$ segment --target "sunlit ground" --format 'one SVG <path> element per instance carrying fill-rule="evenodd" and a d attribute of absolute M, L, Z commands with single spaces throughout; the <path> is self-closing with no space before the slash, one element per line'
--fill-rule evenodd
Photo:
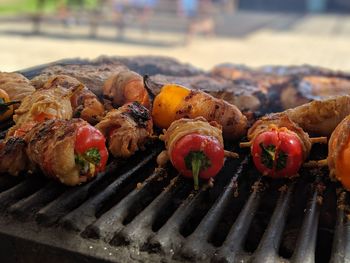
<path fill-rule="evenodd" d="M 117 40 L 116 31 L 113 27 L 99 27 L 96 40 L 88 37 L 89 30 L 88 26 L 76 25 L 66 28 L 61 24 L 44 24 L 41 29 L 42 35 L 31 35 L 32 24 L 28 22 L 0 22 L 0 71 L 13 71 L 65 58 L 95 58 L 101 55 L 121 56 L 144 55 L 156 55 L 171 56 L 183 62 L 187 62 L 204 69 L 208 69 L 219 63 L 228 62 L 255 66 L 271 64 L 286 65 L 311 64 L 330 68 L 350 71 L 350 17 L 335 15 L 309 15 L 299 19 L 285 30 L 277 30 L 272 27 L 263 27 L 243 35 L 231 37 L 221 35 L 214 37 L 195 36 L 189 44 L 185 44 L 185 34 L 180 32 L 162 32 L 151 29 L 147 34 L 136 28 L 127 28 L 125 33 L 124 40 Z M 229 24 L 228 27 L 239 27 L 239 24 Z M 278 29 L 278 19 L 275 25 Z"/>

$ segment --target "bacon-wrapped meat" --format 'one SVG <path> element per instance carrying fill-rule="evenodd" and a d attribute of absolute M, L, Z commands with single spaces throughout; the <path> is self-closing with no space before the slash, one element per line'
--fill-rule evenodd
<path fill-rule="evenodd" d="M 328 157 L 327 159 L 331 177 L 340 181 L 345 188 L 350 192 L 350 130 L 350 115 L 341 121 L 332 134 L 329 141 L 328 150 Z"/>
<path fill-rule="evenodd" d="M 108 152 L 105 146 L 105 138 L 98 130 L 81 119 L 61 120 L 56 119 L 43 122 L 36 125 L 21 138 L 12 137 L 2 144 L 0 151 L 0 156 L 5 156 L 6 158 L 1 158 L 0 163 L 0 171 L 9 173 L 15 175 L 22 171 L 35 168 L 39 168 L 46 176 L 53 178 L 64 184 L 73 186 L 87 181 L 94 177 L 99 172 L 104 171 L 108 156 Z M 13 157 L 19 153 L 19 158 L 11 159 L 7 158 L 8 155 Z"/>
<path fill-rule="evenodd" d="M 190 118 L 192 119 L 201 116 L 210 121 L 215 121 L 221 125 L 222 127 L 224 137 L 230 139 L 237 139 L 241 137 L 245 134 L 247 127 L 247 119 L 237 107 L 222 100 L 217 99 L 206 93 L 198 90 L 190 90 L 181 86 L 173 84 L 169 84 L 164 86 L 159 94 L 154 98 L 152 115 L 155 125 L 162 128 L 168 128 L 173 121 L 183 118 Z"/>
<path fill-rule="evenodd" d="M 166 150 L 161 153 L 157 158 L 157 162 L 160 167 L 164 166 L 169 159 L 173 165 L 180 173 L 186 177 L 193 177 L 195 190 L 198 190 L 198 177 L 205 179 L 213 178 L 221 169 L 224 163 L 224 158 L 225 154 L 221 126 L 214 121 L 209 123 L 202 117 L 198 117 L 194 119 L 181 119 L 173 122 L 165 133 L 159 137 L 165 142 Z"/>
<path fill-rule="evenodd" d="M 121 106 L 127 103 L 136 101 L 144 106 L 149 109 L 150 107 L 150 102 L 148 93 L 144 86 L 143 78 L 138 73 L 131 71 L 121 71 L 113 75 L 105 81 L 103 88 L 103 94 L 105 98 L 111 101 L 115 107 Z"/>
<path fill-rule="evenodd" d="M 15 110 L 15 114 L 13 118 L 16 124 L 11 128 L 7 134 L 7 137 L 14 135 L 16 131 L 19 131 L 22 135 L 37 123 L 49 119 L 72 119 L 72 109 L 70 99 L 72 92 L 61 87 L 57 87 L 52 89 L 35 91 L 32 95 L 24 98 L 19 108 Z"/>
<path fill-rule="evenodd" d="M 114 157 L 129 157 L 135 153 L 138 149 L 144 149 L 144 145 L 153 133 L 153 125 L 151 116 L 149 110 L 136 101 L 125 105 L 117 109 L 111 110 L 95 127 L 101 131 L 107 138 L 109 150 L 110 150 Z"/>
<path fill-rule="evenodd" d="M 11 101 L 18 101 L 22 100 L 29 95 L 31 95 L 35 90 L 35 89 L 31 84 L 29 80 L 22 75 L 18 73 L 12 73 L 0 72 L 0 89 L 5 90 L 6 92 L 9 96 Z"/>
<path fill-rule="evenodd" d="M 273 177 L 292 177 L 296 175 L 302 163 L 309 155 L 312 144 L 308 134 L 288 117 L 288 115 L 282 113 L 278 115 L 268 115 L 255 122 L 253 126 L 248 131 L 248 138 L 250 142 L 253 159 L 254 163 L 258 170 L 264 174 Z"/>
<path fill-rule="evenodd" d="M 79 117 L 87 121 L 91 124 L 96 124 L 104 115 L 105 110 L 103 105 L 98 99 L 96 95 L 84 86 L 81 82 L 74 78 L 66 75 L 56 75 L 51 77 L 45 76 L 39 76 L 32 81 L 38 89 L 50 89 L 59 87 L 64 88 L 73 92 L 70 98 L 73 111 L 73 117 Z"/>

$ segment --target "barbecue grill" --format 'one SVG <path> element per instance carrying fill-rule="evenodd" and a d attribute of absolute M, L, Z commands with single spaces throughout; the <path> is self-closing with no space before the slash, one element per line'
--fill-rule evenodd
<path fill-rule="evenodd" d="M 193 181 L 181 177 L 170 165 L 165 169 L 157 169 L 155 158 L 162 149 L 162 144 L 155 142 L 128 160 L 114 160 L 110 162 L 105 173 L 86 184 L 76 187 L 67 187 L 48 180 L 40 174 L 30 174 L 19 177 L 0 176 L 0 262 L 114 262 L 342 262 L 350 260 L 349 237 L 348 208 L 349 196 L 338 184 L 329 181 L 327 168 L 302 168 L 299 178 L 292 180 L 274 180 L 261 176 L 255 169 L 247 151 L 240 151 L 235 143 L 226 142 L 226 148 L 240 152 L 240 159 L 227 160 L 223 169 L 217 176 L 213 185 L 205 185 L 196 193 L 193 189 Z M 311 154 L 313 159 L 324 159 L 327 154 L 326 146 L 315 146 Z M 21 72 L 31 78 L 39 73 L 42 66 Z M 4 132 L 7 126 L 0 127 Z"/>

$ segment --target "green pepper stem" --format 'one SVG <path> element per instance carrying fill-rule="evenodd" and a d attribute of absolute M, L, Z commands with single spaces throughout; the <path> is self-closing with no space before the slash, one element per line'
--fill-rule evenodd
<path fill-rule="evenodd" d="M 193 158 L 191 162 L 192 166 L 192 173 L 194 181 L 194 189 L 197 190 L 199 189 L 199 183 L 198 176 L 199 178 L 199 173 L 202 167 L 202 162 L 201 157 L 197 156 L 193 156 Z"/>

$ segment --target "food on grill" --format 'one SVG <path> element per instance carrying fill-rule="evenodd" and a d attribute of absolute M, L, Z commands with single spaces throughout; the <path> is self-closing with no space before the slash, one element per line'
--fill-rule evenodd
<path fill-rule="evenodd" d="M 286 110 L 283 114 L 286 114 L 291 120 L 297 124 L 306 132 L 313 136 L 330 136 L 336 127 L 344 118 L 350 114 L 350 95 L 342 95 L 344 96 L 339 96 L 312 102 L 299 106 L 293 109 Z M 276 113 L 277 116 L 282 113 Z"/>
<path fill-rule="evenodd" d="M 157 162 L 160 167 L 164 166 L 169 159 L 175 168 L 185 177 L 193 177 L 195 190 L 198 190 L 198 177 L 205 179 L 208 179 L 216 176 L 223 166 L 225 153 L 224 148 L 221 126 L 214 121 L 209 123 L 202 117 L 198 117 L 194 119 L 186 119 L 184 118 L 174 121 L 161 137 L 159 138 L 165 142 L 166 151 L 161 152 L 157 159 Z"/>
<path fill-rule="evenodd" d="M 11 101 L 19 101 L 23 99 L 34 92 L 35 88 L 31 85 L 30 81 L 22 75 L 17 73 L 12 73 L 0 72 L 0 89 L 4 90 L 9 96 Z"/>
<path fill-rule="evenodd" d="M 345 118 L 345 119 L 341 121 L 332 134 L 329 141 L 328 150 L 328 157 L 327 159 L 331 177 L 340 181 L 346 190 L 350 191 L 350 115 Z"/>
<path fill-rule="evenodd" d="M 251 146 L 251 152 L 255 166 L 262 174 L 274 177 L 295 177 L 302 164 L 308 157 L 313 143 L 327 143 L 327 137 L 310 138 L 307 132 L 306 132 L 296 123 L 291 120 L 285 112 L 277 114 L 270 114 L 263 117 L 254 123 L 252 127 L 248 131 L 248 136 L 249 143 L 242 143 L 241 146 Z"/>
<path fill-rule="evenodd" d="M 214 98 L 210 95 L 198 90 L 191 90 L 179 85 L 171 84 L 163 86 L 160 93 L 154 98 L 152 115 L 155 125 L 162 128 L 168 128 L 173 121 L 183 118 L 195 118 L 201 116 L 210 121 L 215 121 L 221 125 L 222 127 L 224 137 L 230 139 L 237 139 L 241 137 L 245 134 L 247 127 L 247 119 L 240 111 L 237 107 L 219 99 Z"/>
<path fill-rule="evenodd" d="M 267 175 L 273 177 L 292 177 L 296 175 L 303 161 L 303 151 L 301 142 L 297 134 L 285 128 L 271 127 L 269 131 L 262 132 L 254 138 L 251 149 L 251 153 L 253 158 L 254 163 L 257 168 L 263 175 Z"/>
<path fill-rule="evenodd" d="M 11 137 L 4 141 L 0 140 L 0 173 L 8 173 L 12 175 L 16 176 L 22 171 L 31 170 L 29 160 L 26 153 L 26 141 L 21 137 Z"/>
<path fill-rule="evenodd" d="M 233 81 L 221 78 L 216 78 L 203 74 L 199 75 L 182 77 L 176 76 L 166 76 L 157 74 L 146 79 L 147 87 L 151 90 L 153 94 L 159 94 L 162 87 L 168 83 L 174 83 L 196 90 L 201 90 L 211 95 L 216 98 L 224 100 L 238 107 L 242 111 L 260 111 L 265 112 L 272 109 L 267 109 L 268 105 L 266 102 L 266 97 L 256 85 L 247 81 Z"/>
<path fill-rule="evenodd" d="M 21 138 L 11 137 L 7 141 L 2 143 L 0 155 L 5 157 L 0 159 L 0 171 L 16 175 L 20 172 L 28 169 L 39 168 L 47 176 L 55 179 L 64 184 L 73 186 L 87 181 L 94 177 L 97 173 L 105 170 L 105 166 L 108 158 L 108 152 L 105 146 L 105 139 L 101 132 L 81 119 L 61 120 L 57 119 L 43 122 L 36 125 Z M 22 158 L 22 162 L 18 161 L 14 163 L 7 158 L 8 155 L 16 158 L 16 154 Z"/>
<path fill-rule="evenodd" d="M 131 103 L 128 103 L 117 109 L 110 110 L 107 114 L 96 126 L 104 135 L 107 139 L 109 149 L 114 157 L 129 157 L 135 153 L 138 149 L 144 149 L 145 144 L 153 133 L 153 125 L 151 116 L 149 110 L 136 101 Z"/>
<path fill-rule="evenodd" d="M 104 84 L 103 88 L 103 92 L 104 98 L 111 100 L 114 106 L 117 107 L 121 106 L 127 103 L 136 101 L 144 106 L 149 109 L 150 107 L 150 102 L 148 93 L 144 86 L 143 78 L 137 73 L 132 71 L 121 71 L 108 78 Z"/>
<path fill-rule="evenodd" d="M 10 101 L 9 94 L 8 96 L 7 92 L 1 89 L 0 90 L 0 122 L 2 122 L 12 117 L 13 113 L 13 105 L 19 103 L 19 101 Z"/>
<path fill-rule="evenodd" d="M 38 90 L 29 96 L 25 97 L 17 110 L 15 110 L 15 114 L 13 118 L 15 122 L 15 126 L 12 127 L 7 134 L 7 136 L 12 136 L 18 129 L 26 127 L 29 129 L 34 126 L 37 122 L 41 122 L 48 119 L 67 119 L 67 120 L 72 118 L 72 108 L 70 98 L 72 95 L 72 91 L 66 89 L 61 87 L 55 87 L 57 88 Z"/>
<path fill-rule="evenodd" d="M 66 75 L 58 75 L 50 77 L 45 75 L 41 76 L 41 75 L 31 81 L 36 84 L 35 85 L 37 89 L 50 89 L 59 87 L 67 89 L 73 92 L 71 98 L 70 98 L 72 106 L 73 112 L 73 117 L 79 117 L 87 121 L 91 124 L 96 124 L 104 115 L 105 109 L 102 103 L 98 99 L 96 95 L 84 86 L 81 82 L 74 78 Z"/>

